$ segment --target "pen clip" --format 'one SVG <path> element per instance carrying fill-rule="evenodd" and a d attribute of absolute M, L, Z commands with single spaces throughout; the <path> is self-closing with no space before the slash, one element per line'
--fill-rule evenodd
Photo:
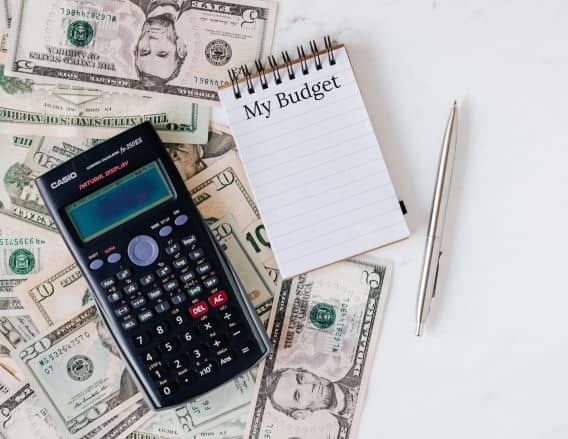
<path fill-rule="evenodd" d="M 434 283 L 432 291 L 432 297 L 433 299 L 436 295 L 436 294 L 438 279 L 440 264 L 440 260 L 443 253 L 444 252 L 440 251 L 438 256 L 437 265 Z"/>

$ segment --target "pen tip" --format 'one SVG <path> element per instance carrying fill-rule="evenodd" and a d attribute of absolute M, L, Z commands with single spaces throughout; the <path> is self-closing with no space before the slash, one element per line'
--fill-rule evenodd
<path fill-rule="evenodd" d="M 419 337 L 422 335 L 422 326 L 421 322 L 417 322 L 416 331 L 416 336 Z"/>
<path fill-rule="evenodd" d="M 457 107 L 457 100 L 454 100 L 453 105 L 455 107 Z"/>

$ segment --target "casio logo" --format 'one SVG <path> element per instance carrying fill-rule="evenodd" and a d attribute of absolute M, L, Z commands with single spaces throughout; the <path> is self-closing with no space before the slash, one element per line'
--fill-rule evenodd
<path fill-rule="evenodd" d="M 57 180 L 52 182 L 51 185 L 50 185 L 52 189 L 56 189 L 61 186 L 77 178 L 77 173 L 75 172 L 71 172 L 70 174 L 66 175 L 61 178 Z"/>

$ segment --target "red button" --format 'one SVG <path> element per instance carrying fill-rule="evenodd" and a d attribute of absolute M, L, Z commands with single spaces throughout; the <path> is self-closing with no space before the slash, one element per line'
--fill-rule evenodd
<path fill-rule="evenodd" d="M 189 312 L 192 317 L 197 318 L 198 318 L 206 314 L 209 308 L 206 302 L 204 301 L 200 301 L 189 308 Z"/>
<path fill-rule="evenodd" d="M 209 297 L 208 300 L 211 306 L 215 307 L 219 307 L 221 306 L 228 301 L 228 297 L 226 292 L 224 290 L 220 290 Z"/>

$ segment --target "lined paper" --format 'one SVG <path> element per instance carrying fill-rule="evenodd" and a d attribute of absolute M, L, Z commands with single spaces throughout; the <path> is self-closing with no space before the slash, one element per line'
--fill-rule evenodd
<path fill-rule="evenodd" d="M 288 278 L 408 237 L 409 232 L 365 107 L 345 47 L 334 49 L 336 64 L 331 66 L 325 54 L 321 56 L 323 67 L 317 71 L 313 57 L 308 60 L 308 75 L 303 75 L 299 64 L 294 65 L 295 79 L 289 79 L 285 68 L 280 69 L 282 83 L 277 85 L 272 74 L 267 72 L 268 87 L 263 91 L 259 78 L 253 79 L 255 93 L 249 94 L 245 83 L 240 84 L 242 98 L 236 99 L 231 87 L 220 90 L 220 98 L 225 108 L 273 250 L 283 278 Z M 316 101 L 314 89 L 325 95 Z"/>

